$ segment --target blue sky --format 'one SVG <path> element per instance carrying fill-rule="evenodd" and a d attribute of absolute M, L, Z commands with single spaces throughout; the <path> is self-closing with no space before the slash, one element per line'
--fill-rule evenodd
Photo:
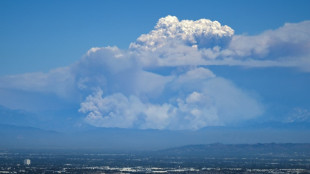
<path fill-rule="evenodd" d="M 20 110 L 34 115 L 35 119 L 50 120 L 56 124 L 65 120 L 72 126 L 83 124 L 100 127 L 109 127 L 151 129 L 195 130 L 210 126 L 231 126 L 250 121 L 262 123 L 274 122 L 285 123 L 299 122 L 310 123 L 310 69 L 309 38 L 310 24 L 309 1 L 203 1 L 66 1 L 0 1 L 0 99 L 0 106 L 13 110 Z M 198 31 L 201 26 L 208 34 Z M 183 34 L 187 31 L 196 31 L 190 34 Z M 189 27 L 184 20 L 189 20 Z"/>

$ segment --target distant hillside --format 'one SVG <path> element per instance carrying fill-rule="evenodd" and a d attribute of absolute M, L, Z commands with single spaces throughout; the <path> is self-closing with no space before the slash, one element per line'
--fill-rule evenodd
<path fill-rule="evenodd" d="M 0 124 L 0 149 L 23 149 L 44 148 L 55 148 L 60 146 L 61 148 L 61 143 L 58 142 L 60 142 L 64 139 L 60 133 L 52 131 L 48 131 L 37 128 L 29 127 L 16 126 L 10 125 L 6 125 Z"/>
<path fill-rule="evenodd" d="M 169 149 L 164 153 L 177 154 L 194 154 L 213 155 L 219 152 L 225 152 L 225 154 L 242 153 L 255 154 L 260 153 L 265 154 L 269 152 L 275 153 L 280 149 L 279 153 L 284 151 L 291 152 L 309 152 L 309 144 L 267 144 L 245 145 L 224 145 L 227 144 L 242 144 L 269 143 L 271 142 L 284 143 L 288 142 L 293 143 L 309 143 L 309 138 L 310 131 L 306 130 L 294 131 L 263 129 L 244 130 L 217 127 L 191 131 L 148 130 L 127 129 L 111 128 L 91 128 L 84 130 L 73 132 L 57 132 L 38 128 L 21 126 L 7 125 L 0 123 L 0 149 L 30 149 L 34 148 L 49 149 L 94 149 L 122 151 L 145 151 L 152 150 L 152 151 L 174 147 L 185 146 L 181 148 Z M 210 144 L 204 145 L 186 146 L 190 144 Z M 222 144 L 211 144 L 216 142 L 224 143 Z"/>
<path fill-rule="evenodd" d="M 279 144 L 277 143 L 255 144 L 223 144 L 217 143 L 215 144 L 193 145 L 184 146 L 175 148 L 171 148 L 163 150 L 157 152 L 158 155 L 162 155 L 184 157 L 216 157 L 276 157 L 274 156 L 281 157 L 305 157 L 310 158 L 310 144 L 308 143 L 301 144 L 297 143 L 283 143 Z"/>

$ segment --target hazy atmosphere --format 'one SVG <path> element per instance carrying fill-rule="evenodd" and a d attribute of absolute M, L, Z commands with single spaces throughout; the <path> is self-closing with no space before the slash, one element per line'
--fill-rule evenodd
<path fill-rule="evenodd" d="M 216 143 L 234 144 L 239 143 L 310 143 L 310 15 L 309 11 L 310 1 L 243 1 L 126 1 L 14 1 L 2 0 L 0 4 L 0 137 L 0 148 L 85 148 L 108 149 L 158 149 L 193 144 Z"/>

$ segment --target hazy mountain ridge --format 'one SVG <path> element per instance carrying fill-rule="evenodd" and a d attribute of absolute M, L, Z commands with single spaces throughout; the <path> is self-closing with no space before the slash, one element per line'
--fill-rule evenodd
<path fill-rule="evenodd" d="M 296 130 L 292 131 L 271 129 L 272 128 L 260 129 L 255 128 L 251 129 L 246 129 L 223 127 L 210 127 L 194 131 L 149 130 L 111 128 L 97 128 L 93 127 L 73 132 L 58 132 L 30 127 L 7 125 L 0 124 L 0 149 L 5 149 L 24 148 L 29 149 L 33 148 L 48 149 L 90 149 L 113 150 L 157 150 L 188 145 L 191 144 L 210 144 L 219 142 L 225 144 L 240 144 L 273 143 L 271 142 L 280 143 L 310 143 L 309 137 L 310 131 L 308 130 Z M 224 150 L 227 146 L 223 146 Z"/>
<path fill-rule="evenodd" d="M 260 156 L 271 157 L 271 156 L 284 157 L 290 156 L 291 157 L 297 156 L 302 157 L 310 157 L 310 143 L 268 143 L 246 144 L 228 144 L 214 143 L 216 144 L 211 144 L 191 145 L 173 148 L 163 150 L 158 152 L 161 154 L 165 154 L 168 156 L 182 156 L 203 157 L 201 156 L 210 157 L 237 157 L 241 156 L 246 157 L 256 157 Z"/>

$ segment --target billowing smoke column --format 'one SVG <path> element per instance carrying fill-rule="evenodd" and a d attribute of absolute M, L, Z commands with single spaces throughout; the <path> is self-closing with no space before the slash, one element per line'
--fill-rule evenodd
<path fill-rule="evenodd" d="M 262 109 L 259 103 L 225 79 L 218 77 L 205 67 L 197 66 L 204 60 L 198 50 L 207 48 L 218 49 L 226 48 L 234 32 L 229 26 L 221 26 L 220 22 L 203 19 L 196 21 L 185 20 L 179 21 L 175 16 L 169 16 L 160 19 L 154 29 L 149 34 L 141 35 L 136 42 L 131 43 L 129 50 L 121 51 L 115 47 L 97 48 L 90 51 L 87 56 L 78 65 L 78 71 L 84 70 L 79 79 L 80 85 L 86 88 L 96 87 L 93 94 L 89 95 L 81 105 L 80 112 L 87 114 L 86 121 L 94 126 L 149 129 L 197 129 L 208 126 L 224 125 L 255 117 L 262 113 Z M 154 70 L 169 66 L 170 73 L 163 75 Z M 97 67 L 91 69 L 87 67 Z"/>

